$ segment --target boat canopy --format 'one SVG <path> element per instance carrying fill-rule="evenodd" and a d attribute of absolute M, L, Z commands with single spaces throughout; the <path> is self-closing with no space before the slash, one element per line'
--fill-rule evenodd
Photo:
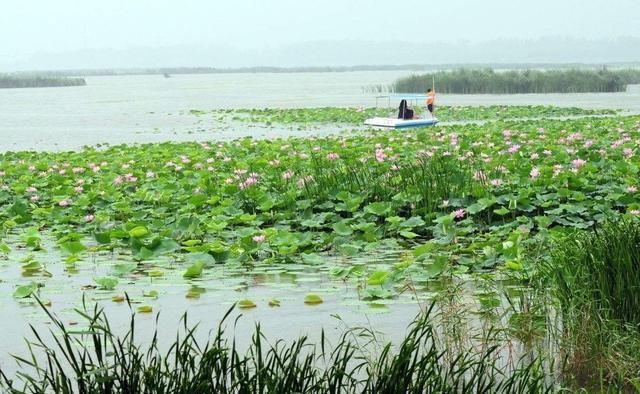
<path fill-rule="evenodd" d="M 391 106 L 392 101 L 395 102 L 403 99 L 415 105 L 419 103 L 423 103 L 427 97 L 425 94 L 409 93 L 393 93 L 386 95 L 382 95 L 376 96 L 376 106 L 378 106 L 380 101 L 387 100 L 387 106 Z"/>

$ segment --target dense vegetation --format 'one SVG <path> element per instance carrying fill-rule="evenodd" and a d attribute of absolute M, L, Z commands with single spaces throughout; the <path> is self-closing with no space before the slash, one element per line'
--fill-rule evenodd
<path fill-rule="evenodd" d="M 26 88 L 49 87 L 83 86 L 86 85 L 86 81 L 82 78 L 53 77 L 33 76 L 21 76 L 1 75 L 0 73 L 0 88 Z"/>
<path fill-rule="evenodd" d="M 560 243 L 553 249 L 552 260 L 545 273 L 552 282 L 557 297 L 560 302 L 563 325 L 563 337 L 569 361 L 566 373 L 569 378 L 581 381 L 598 381 L 600 375 L 610 380 L 624 381 L 625 378 L 634 377 L 640 369 L 640 295 L 640 252 L 640 226 L 637 220 L 622 220 L 601 225 L 592 232 L 581 232 Z M 637 390 L 640 381 L 637 376 L 633 380 Z"/>
<path fill-rule="evenodd" d="M 358 289 L 359 303 L 392 302 L 406 292 L 433 291 L 428 285 L 442 279 L 443 290 L 437 297 L 439 311 L 446 311 L 446 300 L 456 298 L 454 278 L 483 281 L 483 288 L 457 304 L 464 304 L 500 335 L 504 348 L 516 342 L 534 359 L 502 375 L 502 357 L 494 358 L 488 340 L 480 352 L 469 350 L 478 343 L 447 347 L 461 331 L 459 324 L 437 324 L 445 337 L 445 348 L 421 346 L 431 342 L 431 325 L 422 319 L 403 344 L 412 345 L 360 367 L 365 376 L 354 382 L 345 368 L 361 360 L 345 351 L 353 347 L 343 340 L 324 369 L 310 367 L 326 351 L 294 354 L 297 348 L 275 350 L 264 357 L 257 351 L 244 358 L 218 342 L 210 355 L 190 341 L 177 342 L 178 364 L 167 364 L 168 357 L 153 349 L 147 353 L 124 341 L 115 344 L 100 313 L 88 317 L 89 335 L 73 346 L 46 353 L 49 361 L 32 384 L 64 385 L 82 375 L 82 385 L 143 384 L 144 378 L 155 379 L 156 387 L 206 382 L 233 391 L 245 386 L 302 389 L 298 381 L 322 390 L 332 383 L 375 391 L 380 384 L 400 383 L 399 376 L 412 376 L 418 392 L 428 387 L 445 390 L 467 383 L 482 392 L 474 377 L 489 376 L 485 387 L 500 391 L 500 382 L 532 384 L 541 389 L 554 375 L 540 379 L 540 362 L 554 363 L 556 356 L 570 363 L 561 370 L 577 388 L 594 384 L 628 387 L 638 382 L 638 357 L 631 352 L 637 338 L 637 275 L 632 275 L 640 231 L 632 230 L 640 216 L 640 188 L 638 184 L 640 116 L 585 117 L 577 119 L 500 120 L 501 107 L 476 111 L 498 119 L 490 123 L 400 131 L 370 131 L 322 137 L 159 144 L 89 148 L 76 152 L 7 152 L 0 154 L 0 253 L 6 262 L 0 262 L 0 273 L 21 272 L 10 288 L 5 281 L 5 303 L 51 297 L 54 275 L 43 260 L 56 246 L 64 256 L 49 264 L 64 264 L 63 280 L 77 273 L 82 264 L 99 265 L 94 257 L 103 251 L 127 259 L 113 264 L 113 275 L 93 278 L 94 287 L 70 283 L 65 289 L 122 302 L 122 285 L 142 277 L 171 278 L 190 298 L 195 296 L 189 286 L 216 280 L 210 273 L 217 267 L 249 269 L 303 265 Z M 342 109 L 215 111 L 214 116 L 248 117 L 251 122 L 332 122 L 357 123 L 367 110 Z M 400 251 L 393 264 L 356 263 L 348 258 L 379 249 Z M 586 346 L 583 333 L 612 345 L 612 338 L 626 340 L 583 365 L 581 354 L 593 355 Z M 576 109 L 506 108 L 504 111 L 528 119 L 531 111 L 557 115 Z M 562 346 L 561 353 L 542 353 L 537 345 L 557 331 L 567 332 L 555 337 Z M 142 313 L 162 308 L 163 293 L 162 288 L 136 309 Z M 512 280 L 520 288 L 509 293 L 494 282 Z M 344 256 L 343 263 L 327 265 L 327 256 Z M 70 369 L 55 363 L 72 353 Z M 241 300 L 240 307 L 257 307 L 251 299 Z M 131 300 L 141 304 L 146 296 L 140 291 Z M 626 358 L 618 365 L 609 362 L 621 353 Z M 621 219 L 631 227 L 609 227 Z M 106 365 L 132 366 L 126 372 Z M 321 296 L 309 297 L 308 303 L 322 302 Z M 81 346 L 86 338 L 93 341 L 93 348 Z M 453 319 L 460 317 L 459 309 L 451 308 Z M 44 244 L 45 237 L 54 239 L 52 247 Z M 581 249 L 570 249 L 577 238 Z M 609 329 L 617 336 L 600 336 Z M 261 366 L 272 365 L 275 375 Z M 56 323 L 64 339 L 66 329 Z M 275 376 L 292 377 L 284 383 Z M 584 326 L 577 323 L 607 321 Z M 588 368 L 601 374 L 584 374 Z M 551 321 L 560 314 L 560 324 Z"/>
<path fill-rule="evenodd" d="M 490 69 L 460 69 L 452 71 L 446 71 L 420 75 L 414 75 L 397 80 L 392 87 L 392 91 L 407 93 L 424 93 L 427 89 L 432 87 L 434 78 L 436 82 L 437 92 L 455 94 L 510 94 L 533 93 L 576 93 L 599 92 L 620 92 L 625 91 L 628 84 L 640 83 L 640 70 L 635 69 L 619 70 L 602 69 L 598 70 L 552 70 L 542 71 L 538 70 L 510 71 L 501 72 Z"/>
<path fill-rule="evenodd" d="M 378 116 L 385 117 L 397 117 L 397 109 L 384 107 L 372 108 L 348 108 L 322 107 L 320 108 L 296 108 L 278 109 L 274 108 L 254 109 L 216 110 L 207 111 L 192 109 L 190 113 L 197 116 L 210 116 L 219 121 L 233 120 L 256 124 L 295 124 L 299 126 L 307 126 L 325 123 L 342 124 L 352 126 L 361 125 L 366 119 Z M 557 117 L 577 117 L 614 115 L 618 111 L 605 109 L 587 109 L 572 107 L 538 106 L 516 106 L 495 105 L 491 106 L 438 106 L 437 111 L 438 118 L 446 122 L 461 121 L 490 121 L 528 118 L 529 119 Z M 421 108 L 415 108 L 416 114 L 420 114 Z M 396 105 L 395 101 L 389 105 Z"/>

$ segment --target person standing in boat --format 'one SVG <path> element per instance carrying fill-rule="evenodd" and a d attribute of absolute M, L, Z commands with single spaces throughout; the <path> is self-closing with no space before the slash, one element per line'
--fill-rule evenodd
<path fill-rule="evenodd" d="M 427 108 L 431 116 L 431 118 L 434 118 L 434 109 L 435 97 L 435 93 L 434 89 L 430 88 L 429 87 L 426 93 L 426 101 Z"/>

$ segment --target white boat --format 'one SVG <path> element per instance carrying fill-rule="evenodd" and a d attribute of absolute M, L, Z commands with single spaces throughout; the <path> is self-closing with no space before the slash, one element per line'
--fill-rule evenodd
<path fill-rule="evenodd" d="M 378 127 L 399 129 L 421 127 L 433 126 L 438 123 L 438 119 L 434 117 L 417 118 L 407 119 L 391 117 L 375 117 L 365 120 L 364 124 L 369 126 Z M 393 95 L 379 96 L 376 97 L 376 108 L 378 105 L 378 99 L 387 99 L 388 105 L 390 106 L 391 101 L 399 99 L 401 100 L 401 105 L 400 110 L 407 107 L 405 102 L 410 101 L 415 102 L 414 108 L 417 107 L 418 102 L 426 99 L 426 95 L 414 94 L 391 94 Z M 404 102 L 404 107 L 402 106 Z"/>
<path fill-rule="evenodd" d="M 438 123 L 437 118 L 413 119 L 406 119 L 390 118 L 376 117 L 365 120 L 365 125 L 380 127 L 400 129 L 407 128 L 422 127 L 433 126 Z"/>

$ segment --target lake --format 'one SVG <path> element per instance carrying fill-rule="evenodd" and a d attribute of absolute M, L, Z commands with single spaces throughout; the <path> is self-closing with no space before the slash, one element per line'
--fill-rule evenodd
<path fill-rule="evenodd" d="M 375 106 L 377 94 L 365 92 L 364 88 L 374 85 L 387 85 L 408 72 L 399 71 L 373 71 L 369 72 L 319 73 L 175 75 L 168 79 L 158 75 L 90 77 L 84 87 L 0 90 L 0 151 L 78 149 L 84 145 L 228 139 L 243 137 L 301 136 L 336 131 L 331 129 L 310 131 L 291 128 L 253 128 L 241 124 L 236 127 L 221 127 L 193 115 L 188 111 L 234 108 L 345 106 Z M 365 304 L 353 287 L 327 275 L 329 265 L 318 273 L 306 272 L 304 267 L 262 267 L 253 272 L 213 270 L 200 283 L 206 292 L 199 298 L 186 298 L 191 285 L 180 277 L 183 271 L 166 262 L 167 277 L 157 279 L 135 272 L 124 275 L 118 288 L 142 300 L 145 292 L 157 291 L 160 298 L 148 297 L 147 303 L 154 307 L 154 314 L 141 315 L 139 327 L 149 333 L 155 325 L 155 312 L 161 311 L 160 330 L 171 340 L 181 314 L 188 310 L 193 322 L 201 321 L 203 334 L 213 328 L 234 301 L 249 297 L 258 304 L 258 308 L 247 311 L 234 332 L 247 343 L 256 321 L 260 321 L 269 340 L 277 336 L 292 339 L 309 332 L 316 341 L 322 328 L 328 330 L 334 339 L 347 326 L 372 326 L 397 340 L 405 334 L 407 325 L 419 311 L 429 303 L 429 290 L 424 288 L 420 294 L 407 292 L 392 306 Z M 80 304 L 81 292 L 68 290 L 86 287 L 88 298 L 102 301 L 117 327 L 124 328 L 130 314 L 126 305 L 111 302 L 112 292 L 93 289 L 95 277 L 109 274 L 116 264 L 130 261 L 130 256 L 100 254 L 80 263 L 77 275 L 65 271 L 58 250 L 51 241 L 45 247 L 47 261 L 42 261 L 53 276 L 46 283 L 46 292 L 54 311 L 67 323 L 76 323 L 78 319 L 74 311 Z M 28 283 L 18 263 L 28 252 L 16 248 L 6 261 L 0 261 L 0 292 L 6 297 L 0 308 L 3 335 L 0 339 L 0 366 L 11 371 L 15 364 L 6 356 L 10 352 L 24 354 L 25 347 L 20 337 L 28 334 L 28 323 L 43 329 L 46 316 L 32 301 L 16 301 L 11 296 L 17 283 Z M 624 93 L 598 94 L 501 95 L 442 95 L 437 99 L 440 105 L 490 105 L 497 104 L 574 106 L 586 108 L 614 108 L 640 113 L 640 85 L 634 85 Z M 306 306 L 302 300 L 309 291 L 321 294 L 326 302 L 317 306 Z M 391 265 L 397 262 L 398 256 L 366 256 L 368 262 Z M 282 301 L 281 308 L 271 308 L 267 304 L 272 297 Z"/>
<path fill-rule="evenodd" d="M 364 93 L 366 87 L 391 84 L 398 78 L 411 73 L 407 71 L 359 71 L 339 73 L 273 73 L 176 75 L 169 78 L 158 75 L 88 77 L 87 86 L 59 88 L 0 89 L 0 151 L 17 150 L 60 150 L 77 149 L 84 145 L 157 142 L 170 140 L 179 141 L 229 139 L 248 136 L 261 137 L 300 135 L 312 132 L 273 128 L 260 130 L 245 127 L 233 128 L 217 128 L 215 124 L 203 124 L 201 120 L 188 113 L 193 109 L 204 110 L 228 108 L 303 107 L 336 106 L 376 106 L 376 93 Z M 633 85 L 624 93 L 584 94 L 468 95 L 440 95 L 437 100 L 439 105 L 548 105 L 623 109 L 636 113 L 640 112 L 640 85 Z M 388 105 L 383 98 L 379 105 Z"/>

